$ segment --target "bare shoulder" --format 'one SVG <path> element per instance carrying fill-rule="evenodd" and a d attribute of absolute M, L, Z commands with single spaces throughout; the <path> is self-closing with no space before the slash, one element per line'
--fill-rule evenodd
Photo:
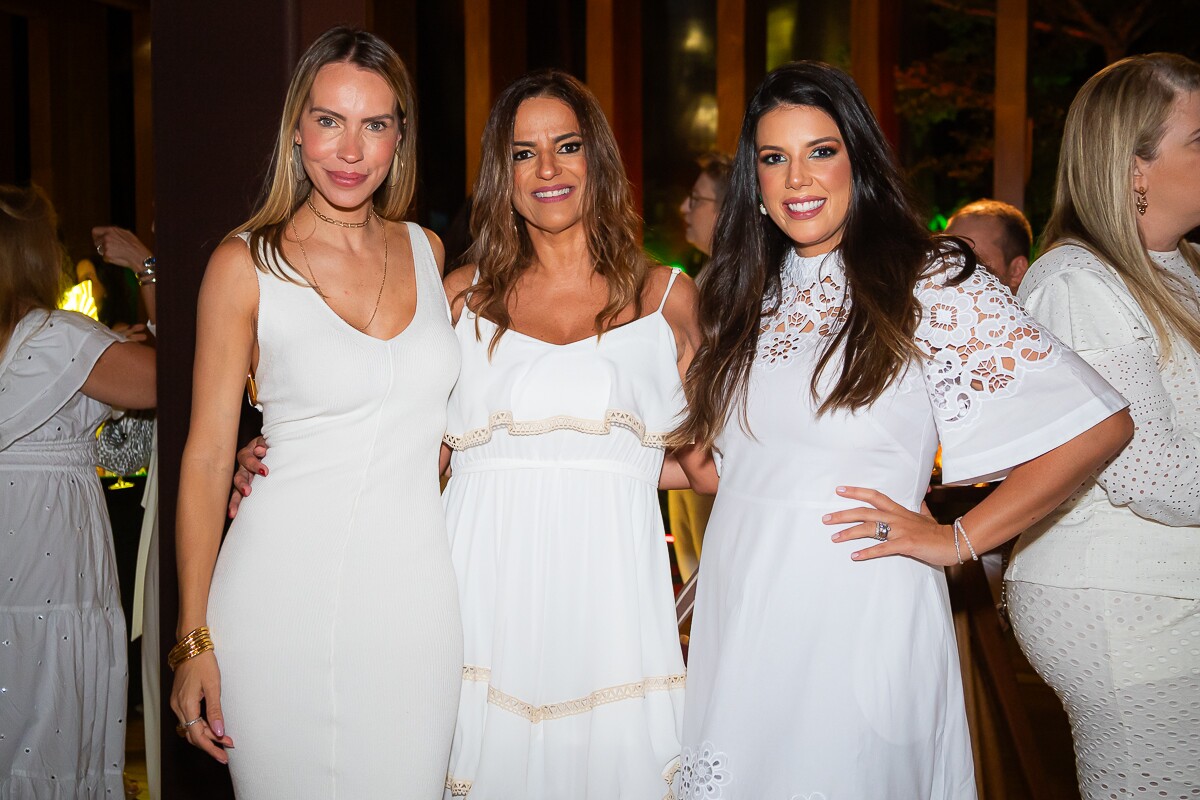
<path fill-rule="evenodd" d="M 474 282 L 477 267 L 471 263 L 455 269 L 445 276 L 443 283 L 447 298 L 451 306 L 451 313 L 453 322 L 457 323 L 465 301 L 462 295 Z"/>
<path fill-rule="evenodd" d="M 670 267 L 658 265 L 652 267 L 648 282 L 651 297 L 655 299 L 655 305 L 662 301 L 663 294 L 670 287 L 663 310 L 670 321 L 678 317 L 686 319 L 695 317 L 699 299 L 698 293 L 694 280 L 685 272 L 681 270 L 672 284 L 672 276 L 676 269 Z"/>
<path fill-rule="evenodd" d="M 444 284 L 446 291 L 448 297 L 452 299 L 460 293 L 470 287 L 474 282 L 477 267 L 472 264 L 468 264 L 459 267 L 451 271 L 444 279 Z"/>
<path fill-rule="evenodd" d="M 202 298 L 212 300 L 223 298 L 222 302 L 252 311 L 258 304 L 258 285 L 257 270 L 246 242 L 237 237 L 231 237 L 217 247 L 210 258 L 206 268 L 201 287 Z"/>

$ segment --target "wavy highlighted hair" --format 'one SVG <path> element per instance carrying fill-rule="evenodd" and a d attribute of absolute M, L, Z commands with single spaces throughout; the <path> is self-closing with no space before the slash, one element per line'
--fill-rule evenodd
<path fill-rule="evenodd" d="M 551 69 L 532 72 L 514 81 L 498 97 L 489 116 L 482 141 L 480 170 L 474 188 L 471 230 L 474 241 L 464 260 L 479 267 L 479 280 L 462 294 L 470 294 L 472 310 L 498 326 L 489 345 L 489 355 L 512 324 L 507 304 L 521 274 L 532 262 L 535 253 L 525 223 L 515 209 L 512 146 L 514 126 L 520 104 L 531 98 L 555 98 L 569 107 L 578 121 L 587 169 L 582 205 L 582 218 L 593 269 L 607 281 L 610 299 L 596 316 L 596 329 L 601 332 L 610 327 L 623 309 L 632 305 L 640 316 L 642 289 L 648 273 L 648 261 L 640 247 L 641 220 L 636 211 L 615 136 L 595 96 L 581 82 L 564 72 Z"/>
<path fill-rule="evenodd" d="M 298 173 L 293 153 L 295 132 L 310 100 L 311 88 L 320 69 L 329 64 L 346 63 L 379 75 L 395 94 L 398 125 L 401 138 L 392 170 L 373 195 L 374 211 L 379 217 L 390 220 L 403 220 L 411 205 L 416 183 L 416 96 L 408 71 L 396 52 L 381 38 L 366 31 L 341 26 L 330 29 L 317 38 L 300 59 L 293 73 L 287 92 L 261 201 L 251 218 L 228 235 L 250 231 L 250 251 L 258 269 L 292 282 L 300 282 L 263 258 L 261 244 L 268 243 L 270 252 L 282 255 L 282 243 L 287 223 L 312 191 L 312 183 L 303 172 Z"/>
<path fill-rule="evenodd" d="M 1196 294 L 1152 261 L 1138 230 L 1133 173 L 1135 156 L 1150 162 L 1156 158 L 1173 106 L 1182 93 L 1200 90 L 1200 64 L 1176 53 L 1157 53 L 1126 58 L 1104 68 L 1085 83 L 1072 103 L 1067 116 L 1057 174 L 1054 207 L 1041 241 L 1046 248 L 1079 243 L 1116 271 L 1150 321 L 1160 345 L 1160 361 L 1164 363 L 1170 357 L 1172 337 L 1178 336 L 1200 351 L 1200 323 Z M 1181 240 L 1181 251 L 1192 268 L 1200 275 L 1200 256 Z"/>

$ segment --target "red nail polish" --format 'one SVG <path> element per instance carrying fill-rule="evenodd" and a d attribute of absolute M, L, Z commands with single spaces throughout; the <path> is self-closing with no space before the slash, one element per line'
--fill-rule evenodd
<path fill-rule="evenodd" d="M 258 471 L 260 475 L 265 477 L 267 473 L 266 472 L 265 468 L 260 468 L 260 470 Z"/>

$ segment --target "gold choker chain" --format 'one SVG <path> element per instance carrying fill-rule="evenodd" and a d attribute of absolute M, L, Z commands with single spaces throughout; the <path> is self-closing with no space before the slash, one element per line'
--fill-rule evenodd
<path fill-rule="evenodd" d="M 330 217 L 322 213 L 315 208 L 310 196 L 305 203 L 315 216 L 323 222 L 345 228 L 363 228 L 367 226 L 373 215 L 373 209 L 368 209 L 368 214 L 365 220 L 361 222 L 347 222 Z"/>

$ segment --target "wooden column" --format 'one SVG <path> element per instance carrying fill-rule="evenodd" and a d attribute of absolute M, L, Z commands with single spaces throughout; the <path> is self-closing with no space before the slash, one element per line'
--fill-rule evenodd
<path fill-rule="evenodd" d="M 108 49 L 106 8 L 83 0 L 62 0 L 31 10 L 28 19 L 29 53 L 29 120 L 31 179 L 48 192 L 57 209 L 64 238 L 72 258 L 85 257 L 91 250 L 91 226 L 108 223 L 111 214 L 110 191 L 110 154 Z"/>
<path fill-rule="evenodd" d="M 896 40 L 899 30 L 899 0 L 851 0 L 851 72 L 889 141 L 895 146 L 898 142 L 899 126 L 895 111 L 895 72 L 897 52 Z"/>
<path fill-rule="evenodd" d="M 206 261 L 226 233 L 246 220 L 259 194 L 294 59 L 300 0 L 211 0 L 205 3 L 157 3 L 152 18 L 154 47 L 153 80 L 157 252 L 163 273 L 158 285 L 159 327 L 159 384 L 161 628 L 164 652 L 175 640 L 177 593 L 174 540 L 180 460 L 190 420 L 196 300 Z M 175 736 L 168 702 L 172 677 L 165 671 L 163 685 L 164 724 L 160 738 L 163 756 L 163 797 L 179 800 L 219 800 L 232 798 L 227 769 Z"/>
<path fill-rule="evenodd" d="M 492 104 L 502 90 L 525 71 L 526 57 L 525 0 L 464 0 L 465 98 L 465 126 L 466 192 L 470 195 L 479 169 L 480 144 Z"/>
<path fill-rule="evenodd" d="M 996 48 L 995 123 L 993 197 L 1024 209 L 1025 186 L 1029 160 L 1029 129 L 1027 121 L 1028 0 L 997 0 L 996 27 Z"/>
<path fill-rule="evenodd" d="M 135 226 L 138 237 L 153 251 L 155 247 L 153 227 L 155 209 L 154 200 L 154 167 L 151 38 L 151 23 L 149 10 L 133 12 L 133 94 L 135 157 Z"/>
<path fill-rule="evenodd" d="M 641 0 L 588 0 L 586 24 L 586 82 L 597 97 L 614 130 L 628 177 L 633 186 L 634 200 L 640 212 L 642 203 L 642 49 Z"/>
<path fill-rule="evenodd" d="M 716 52 L 717 68 L 716 88 L 718 112 L 718 121 L 716 143 L 718 149 L 731 153 L 735 150 L 746 105 L 766 72 L 766 9 L 763 0 L 717 0 Z"/>

